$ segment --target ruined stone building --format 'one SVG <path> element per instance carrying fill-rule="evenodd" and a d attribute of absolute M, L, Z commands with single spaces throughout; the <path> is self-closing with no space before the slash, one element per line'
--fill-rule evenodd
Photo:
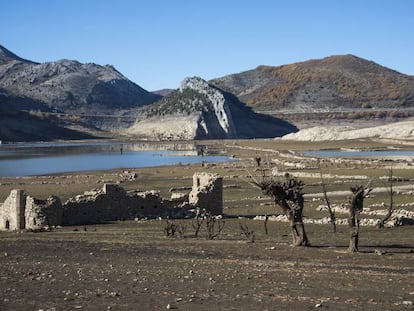
<path fill-rule="evenodd" d="M 0 230 L 13 230 L 30 229 L 34 230 L 52 226 L 60 225 L 62 222 L 62 205 L 59 198 L 53 196 L 45 200 L 39 200 L 27 195 L 23 190 L 14 189 L 10 194 L 4 203 L 0 207 Z"/>
<path fill-rule="evenodd" d="M 17 230 L 25 228 L 25 205 L 26 197 L 24 191 L 16 189 L 12 190 L 10 194 L 5 201 L 0 207 L 0 229 L 7 230 Z"/>
<path fill-rule="evenodd" d="M 197 173 L 193 177 L 193 185 L 190 193 L 184 194 L 185 201 L 163 199 L 157 191 L 134 192 L 128 192 L 117 184 L 104 184 L 103 188 L 87 191 L 83 194 L 70 199 L 63 204 L 58 197 L 52 196 L 45 200 L 39 200 L 27 195 L 23 190 L 12 190 L 9 196 L 4 203 L 0 205 L 0 230 L 20 230 L 25 229 L 34 230 L 61 225 L 79 225 L 100 223 L 110 221 L 140 218 L 149 218 L 162 217 L 183 218 L 196 208 L 204 209 L 215 215 L 221 214 L 223 210 L 223 178 L 215 174 Z"/>
<path fill-rule="evenodd" d="M 190 204 L 199 208 L 204 209 L 209 212 L 213 215 L 219 215 L 223 213 L 223 178 L 216 174 L 211 174 L 202 172 L 204 173 L 195 173 L 193 176 L 193 186 L 191 191 L 189 195 L 189 202 Z"/>
<path fill-rule="evenodd" d="M 173 203 L 161 198 L 157 192 L 151 191 L 131 193 L 127 193 L 122 187 L 114 184 L 105 184 L 102 189 L 92 190 L 68 200 L 63 207 L 63 225 L 91 224 L 100 223 L 107 221 L 122 220 L 148 217 L 149 218 L 170 216 L 174 209 Z"/>

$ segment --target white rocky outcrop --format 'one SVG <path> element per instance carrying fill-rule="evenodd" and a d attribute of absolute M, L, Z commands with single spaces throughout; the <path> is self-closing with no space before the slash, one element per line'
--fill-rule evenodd
<path fill-rule="evenodd" d="M 183 80 L 178 90 L 165 97 L 159 102 L 147 108 L 143 113 L 149 117 L 140 117 L 133 126 L 126 130 L 127 135 L 136 136 L 141 139 L 172 140 L 215 139 L 250 138 L 265 138 L 276 137 L 298 130 L 295 126 L 285 121 L 268 116 L 259 114 L 254 112 L 234 96 L 215 87 L 199 77 L 191 77 Z"/>
<path fill-rule="evenodd" d="M 380 126 L 359 129 L 349 126 L 314 127 L 298 131 L 298 132 L 285 135 L 281 139 L 285 140 L 308 141 L 318 141 L 341 140 L 346 140 L 366 138 L 395 139 L 414 139 L 414 121 L 404 121 Z"/>
<path fill-rule="evenodd" d="M 215 88 L 211 86 L 204 80 L 198 77 L 192 77 L 190 78 L 186 78 L 181 82 L 180 89 L 181 93 L 186 87 L 192 89 L 202 94 L 206 95 L 212 104 L 214 113 L 221 127 L 225 133 L 234 138 L 236 135 L 232 117 L 228 104 L 222 92 Z"/>
<path fill-rule="evenodd" d="M 145 139 L 156 140 L 192 140 L 196 137 L 199 115 L 197 114 L 192 114 L 185 118 L 175 115 L 165 116 L 161 118 L 159 117 L 153 117 L 146 119 L 137 121 L 133 126 L 126 130 L 126 134 L 140 137 Z"/>

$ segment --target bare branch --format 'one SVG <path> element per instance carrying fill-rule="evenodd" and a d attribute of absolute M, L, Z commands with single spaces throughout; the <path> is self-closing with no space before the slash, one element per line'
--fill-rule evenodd
<path fill-rule="evenodd" d="M 336 233 L 336 219 L 335 212 L 332 210 L 329 199 L 327 195 L 327 192 L 325 182 L 323 178 L 322 170 L 321 169 L 320 161 L 319 158 L 317 162 L 320 175 L 321 183 L 324 196 L 327 207 L 330 217 L 330 221 L 332 225 L 333 229 L 333 233 Z"/>
<path fill-rule="evenodd" d="M 247 225 L 243 225 L 239 220 L 239 225 L 243 235 L 252 243 L 254 243 L 255 239 L 254 232 L 253 230 L 249 230 L 248 226 Z"/>
<path fill-rule="evenodd" d="M 372 177 L 368 182 L 364 189 L 364 197 L 367 197 L 373 189 L 371 186 L 372 182 Z"/>
<path fill-rule="evenodd" d="M 388 208 L 387 214 L 385 215 L 383 219 L 381 219 L 378 225 L 378 226 L 380 229 L 384 228 L 385 224 L 391 217 L 394 210 L 394 195 L 395 193 L 393 189 L 393 185 L 394 181 L 393 172 L 392 165 L 389 171 L 389 179 L 388 177 L 389 185 L 389 190 L 390 202 Z"/>

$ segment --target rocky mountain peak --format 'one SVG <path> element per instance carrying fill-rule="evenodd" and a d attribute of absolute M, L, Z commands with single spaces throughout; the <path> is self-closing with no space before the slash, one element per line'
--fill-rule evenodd
<path fill-rule="evenodd" d="M 218 139 L 235 138 L 274 137 L 297 131 L 296 127 L 282 120 L 255 113 L 243 103 L 238 100 L 235 96 L 216 87 L 199 77 L 191 77 L 183 79 L 178 90 L 171 93 L 158 102 L 146 108 L 143 113 L 146 117 L 138 119 L 134 125 L 127 130 L 127 134 L 147 139 L 166 140 Z"/>
<path fill-rule="evenodd" d="M 181 92 L 185 89 L 189 88 L 206 96 L 210 102 L 216 115 L 218 121 L 223 130 L 229 135 L 232 136 L 234 131 L 234 127 L 232 118 L 230 110 L 227 104 L 226 99 L 223 92 L 212 86 L 206 81 L 199 77 L 192 77 L 186 78 L 181 82 L 180 90 Z"/>
<path fill-rule="evenodd" d="M 150 104 L 160 99 L 161 96 L 150 93 L 126 78 L 112 66 L 108 65 L 103 66 L 92 63 L 81 63 L 75 60 L 63 59 L 56 61 L 41 63 L 36 63 L 24 60 L 6 49 L 0 46 L 0 89 L 11 96 L 26 98 L 42 103 L 49 108 L 65 112 L 93 114 L 97 113 L 110 114 L 124 110 L 133 109 Z"/>
<path fill-rule="evenodd" d="M 26 62 L 31 62 L 24 59 L 18 56 L 7 49 L 1 45 L 0 46 L 0 65 L 2 65 L 13 61 Z"/>

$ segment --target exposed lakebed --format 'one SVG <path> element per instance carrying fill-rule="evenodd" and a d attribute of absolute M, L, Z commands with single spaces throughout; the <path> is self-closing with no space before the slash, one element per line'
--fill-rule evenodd
<path fill-rule="evenodd" d="M 305 151 L 302 153 L 306 156 L 322 157 L 341 158 L 353 158 L 357 159 L 366 158 L 382 158 L 380 159 L 388 158 L 390 159 L 398 157 L 399 158 L 405 158 L 410 157 L 414 158 L 414 151 L 408 150 L 340 150 L 321 150 Z"/>
<path fill-rule="evenodd" d="M 166 165 L 185 164 L 207 162 L 220 162 L 232 160 L 228 157 L 221 155 L 214 148 L 188 143 L 145 143 L 101 142 L 83 142 L 81 143 L 45 143 L 0 145 L 0 177 L 13 177 L 50 174 L 77 171 L 101 170 L 122 168 L 147 167 Z"/>

